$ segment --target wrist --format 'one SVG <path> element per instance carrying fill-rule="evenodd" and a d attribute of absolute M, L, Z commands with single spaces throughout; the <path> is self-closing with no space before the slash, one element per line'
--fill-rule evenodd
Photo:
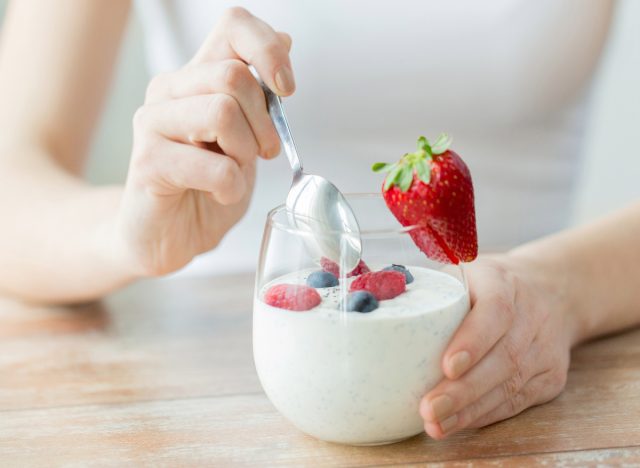
<path fill-rule="evenodd" d="M 98 249 L 102 256 L 104 262 L 113 273 L 124 283 L 132 282 L 145 276 L 141 268 L 138 268 L 135 258 L 131 253 L 122 227 L 121 214 L 121 209 L 122 187 L 115 187 L 104 190 L 109 191 L 109 197 L 113 199 L 110 205 L 112 208 L 99 225 L 97 229 L 97 243 Z"/>
<path fill-rule="evenodd" d="M 546 301 L 546 306 L 551 314 L 561 314 L 564 318 L 564 329 L 567 341 L 571 347 L 590 338 L 592 334 L 592 324 L 581 308 L 576 307 L 576 295 L 580 291 L 574 287 L 575 278 L 570 268 L 570 261 L 562 249 L 556 248 L 546 239 L 540 241 L 523 245 L 509 251 L 506 255 L 511 261 L 516 263 L 518 268 L 526 278 L 534 284 L 536 294 Z"/>

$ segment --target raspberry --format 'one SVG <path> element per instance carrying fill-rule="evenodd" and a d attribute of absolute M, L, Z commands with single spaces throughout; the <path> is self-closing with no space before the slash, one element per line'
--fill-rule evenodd
<path fill-rule="evenodd" d="M 347 277 L 358 276 L 363 274 L 368 273 L 371 271 L 364 261 L 360 260 L 358 264 L 351 272 L 347 274 Z"/>
<path fill-rule="evenodd" d="M 264 297 L 264 301 L 269 305 L 275 307 L 295 311 L 304 311 L 312 309 L 321 303 L 321 297 L 315 289 L 309 286 L 292 284 L 279 284 L 273 286 L 267 290 Z"/>
<path fill-rule="evenodd" d="M 325 257 L 321 257 L 320 262 L 320 264 L 323 270 L 332 274 L 337 277 L 339 277 L 340 276 L 339 267 L 336 263 L 329 259 Z"/>
<path fill-rule="evenodd" d="M 323 256 L 320 260 L 320 264 L 323 270 L 332 274 L 337 277 L 340 277 L 340 272 L 338 264 L 329 259 Z M 362 259 L 358 264 L 352 271 L 347 274 L 347 277 L 358 276 L 371 271 Z"/>
<path fill-rule="evenodd" d="M 377 300 L 385 300 L 394 298 L 406 290 L 406 279 L 403 273 L 396 271 L 378 271 L 363 274 L 354 280 L 351 284 L 350 291 L 365 290 L 373 294 Z"/>

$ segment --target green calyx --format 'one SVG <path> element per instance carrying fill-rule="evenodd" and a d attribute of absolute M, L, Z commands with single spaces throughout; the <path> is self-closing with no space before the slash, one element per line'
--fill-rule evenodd
<path fill-rule="evenodd" d="M 398 162 L 391 164 L 378 162 L 372 165 L 373 172 L 387 172 L 383 190 L 387 191 L 391 186 L 396 185 L 405 193 L 411 186 L 415 173 L 422 182 L 426 184 L 430 183 L 431 169 L 430 165 L 434 155 L 438 155 L 445 152 L 449 149 L 452 140 L 448 135 L 443 133 L 436 140 L 432 145 L 424 136 L 419 137 L 417 142 L 418 150 L 414 152 L 405 154 Z"/>

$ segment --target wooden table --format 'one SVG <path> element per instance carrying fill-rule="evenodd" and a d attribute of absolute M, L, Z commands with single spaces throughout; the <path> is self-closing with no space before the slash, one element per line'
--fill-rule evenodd
<path fill-rule="evenodd" d="M 106 299 L 103 303 L 71 308 L 30 307 L 0 299 L 0 466 L 210 466 L 291 466 L 400 465 L 438 462 L 485 465 L 562 464 L 576 467 L 591 464 L 640 464 L 640 330 L 593 342 L 575 351 L 566 391 L 552 403 L 529 410 L 513 419 L 476 431 L 466 431 L 440 443 L 422 435 L 395 445 L 368 448 L 343 446 L 318 441 L 297 431 L 276 412 L 262 392 L 253 365 L 251 350 L 251 295 L 253 280 L 249 275 L 214 278 L 188 278 L 147 281 L 128 288 Z"/>

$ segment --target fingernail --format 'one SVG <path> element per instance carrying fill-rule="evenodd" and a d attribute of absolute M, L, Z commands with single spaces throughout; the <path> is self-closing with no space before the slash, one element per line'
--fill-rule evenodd
<path fill-rule="evenodd" d="M 438 421 L 442 421 L 450 415 L 453 410 L 453 401 L 449 396 L 445 395 L 441 395 L 431 400 L 432 411 Z"/>
<path fill-rule="evenodd" d="M 281 93 L 288 94 L 295 90 L 295 84 L 293 74 L 291 70 L 286 66 L 282 66 L 276 74 L 275 77 L 275 82 L 277 87 Z"/>
<path fill-rule="evenodd" d="M 465 351 L 462 351 L 457 353 L 449 359 L 449 367 L 451 375 L 451 378 L 455 379 L 461 375 L 467 370 L 470 363 L 470 357 L 469 353 Z"/>
<path fill-rule="evenodd" d="M 277 146 L 273 146 L 267 149 L 262 155 L 268 159 L 272 159 L 279 155 L 280 149 L 278 145 Z"/>
<path fill-rule="evenodd" d="M 455 413 L 454 415 L 446 419 L 440 423 L 440 427 L 443 434 L 445 434 L 455 428 L 458 422 L 458 417 Z"/>

